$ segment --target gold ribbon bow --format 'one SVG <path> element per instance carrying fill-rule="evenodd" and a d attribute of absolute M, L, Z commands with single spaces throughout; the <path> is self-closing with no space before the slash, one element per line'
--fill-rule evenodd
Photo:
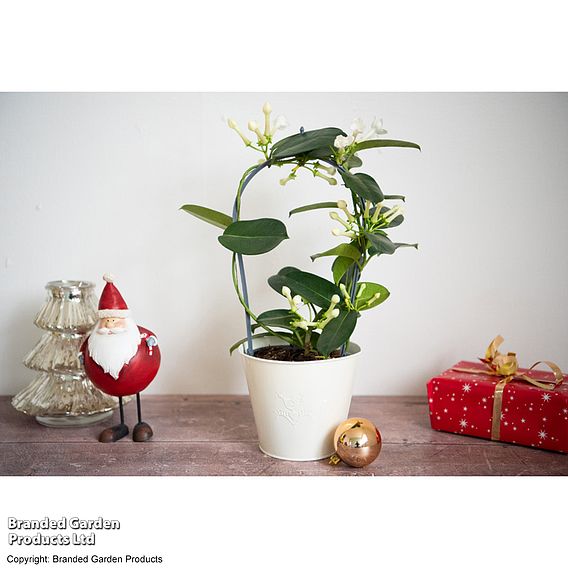
<path fill-rule="evenodd" d="M 553 362 L 544 360 L 536 362 L 530 367 L 529 371 L 541 364 L 548 365 L 555 377 L 555 381 L 539 381 L 523 373 L 518 372 L 519 367 L 515 353 L 510 352 L 503 354 L 497 350 L 505 339 L 499 335 L 489 344 L 484 358 L 479 359 L 489 368 L 485 370 L 481 369 L 453 367 L 455 371 L 479 374 L 484 374 L 503 378 L 495 384 L 492 420 L 491 440 L 500 440 L 500 427 L 503 395 L 506 385 L 513 380 L 523 380 L 538 388 L 549 391 L 553 390 L 563 382 L 564 376 L 559 367 Z"/>

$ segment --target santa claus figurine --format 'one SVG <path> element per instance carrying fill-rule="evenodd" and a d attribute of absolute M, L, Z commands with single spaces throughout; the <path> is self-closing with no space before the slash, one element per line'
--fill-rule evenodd
<path fill-rule="evenodd" d="M 112 276 L 106 273 L 103 277 L 106 284 L 101 296 L 98 307 L 99 320 L 90 335 L 84 342 L 81 348 L 81 353 L 86 373 L 90 379 L 99 389 L 108 394 L 119 398 L 120 424 L 103 430 L 99 437 L 99 442 L 114 442 L 128 435 L 129 429 L 125 423 L 122 397 L 136 394 L 138 421 L 133 430 L 133 441 L 142 442 L 149 440 L 153 435 L 152 429 L 147 423 L 142 421 L 141 411 L 140 394 L 154 379 L 159 369 L 161 357 L 156 337 L 151 331 L 136 325 L 122 296 L 114 284 Z"/>

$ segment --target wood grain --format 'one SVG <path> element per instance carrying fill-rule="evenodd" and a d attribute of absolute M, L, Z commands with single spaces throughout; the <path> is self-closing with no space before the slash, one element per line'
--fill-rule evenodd
<path fill-rule="evenodd" d="M 65 430 L 41 427 L 34 419 L 16 412 L 11 406 L 9 397 L 0 397 L 0 475 L 188 475 L 321 475 L 365 476 L 374 475 L 568 475 L 568 456 L 549 452 L 434 431 L 430 428 L 426 398 L 419 397 L 354 397 L 350 415 L 367 417 L 377 424 L 383 436 L 383 448 L 378 460 L 364 469 L 354 469 L 341 464 L 335 467 L 328 465 L 327 460 L 300 463 L 277 460 L 266 456 L 258 450 L 252 410 L 247 396 L 143 396 L 144 419 L 154 427 L 155 437 L 150 443 L 134 444 L 129 437 L 114 444 L 100 444 L 97 440 L 99 431 L 113 420 L 91 427 Z M 127 423 L 134 425 L 136 408 L 129 404 L 126 410 Z"/>

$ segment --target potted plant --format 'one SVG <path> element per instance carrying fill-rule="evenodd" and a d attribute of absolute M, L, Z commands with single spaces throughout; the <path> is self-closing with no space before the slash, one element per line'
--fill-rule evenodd
<path fill-rule="evenodd" d="M 402 247 L 417 247 L 417 245 L 393 242 L 386 233 L 404 221 L 400 205 L 389 206 L 390 201 L 404 201 L 403 195 L 386 195 L 370 175 L 357 171 L 362 166 L 361 151 L 374 148 L 397 147 L 421 149 L 416 143 L 380 138 L 386 132 L 376 119 L 367 131 L 359 119 L 355 121 L 349 135 L 336 126 L 301 132 L 274 142 L 275 133 L 286 123 L 282 118 L 271 119 L 271 108 L 268 103 L 263 106 L 264 121 L 262 127 L 252 120 L 247 126 L 253 135 L 244 134 L 231 118 L 228 123 L 246 145 L 263 157 L 244 172 L 238 184 L 231 215 L 194 204 L 183 205 L 181 209 L 223 230 L 217 241 L 232 252 L 232 279 L 237 296 L 245 311 L 246 337 L 231 347 L 230 351 L 240 348 L 262 452 L 274 457 L 298 461 L 320 459 L 333 454 L 333 434 L 337 425 L 346 418 L 349 410 L 355 366 L 361 348 L 350 340 L 361 313 L 376 307 L 387 299 L 389 292 L 382 284 L 361 281 L 361 274 L 370 261 L 382 255 L 390 255 Z M 241 219 L 243 193 L 253 178 L 267 167 L 289 167 L 288 176 L 280 180 L 282 187 L 294 179 L 304 169 L 330 186 L 345 185 L 345 198 L 304 205 L 289 212 L 289 216 L 325 208 L 336 225 L 331 234 L 341 241 L 328 250 L 310 255 L 311 260 L 327 257 L 333 258 L 329 280 L 311 272 L 288 266 L 268 278 L 268 283 L 282 298 L 281 306 L 256 315 L 249 302 L 244 263 L 244 256 L 269 253 L 289 236 L 283 221 L 271 218 Z"/>

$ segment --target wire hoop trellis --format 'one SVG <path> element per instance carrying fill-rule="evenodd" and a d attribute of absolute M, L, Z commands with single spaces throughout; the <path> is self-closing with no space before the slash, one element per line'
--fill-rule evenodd
<path fill-rule="evenodd" d="M 253 355 L 253 333 L 251 321 L 250 308 L 247 283 L 243 255 L 235 252 L 236 256 L 238 269 L 238 279 L 240 279 L 242 291 L 242 297 L 246 306 L 245 310 L 246 340 L 247 343 L 246 354 Z M 268 159 L 250 171 L 240 185 L 239 191 L 235 199 L 232 215 L 232 221 L 235 222 L 239 220 L 240 214 L 240 199 L 246 188 L 253 178 L 265 168 L 272 164 L 272 160 Z M 352 268 L 352 287 L 350 293 L 351 303 L 355 305 L 357 286 L 360 276 L 360 269 L 356 262 Z M 338 169 L 339 172 L 346 172 L 345 168 L 339 165 L 332 160 L 320 159 L 320 161 L 324 162 Z M 345 353 L 347 344 L 343 344 L 340 351 L 342 357 Z M 365 206 L 363 198 L 359 198 L 363 208 Z"/>

